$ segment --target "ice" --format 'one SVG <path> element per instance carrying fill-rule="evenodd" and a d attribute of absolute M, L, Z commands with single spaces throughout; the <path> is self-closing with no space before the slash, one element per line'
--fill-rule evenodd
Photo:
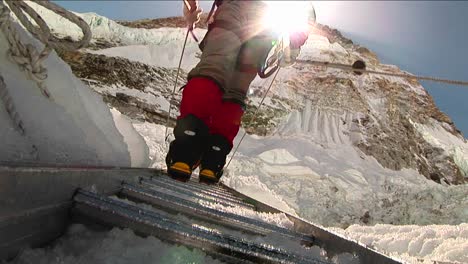
<path fill-rule="evenodd" d="M 148 167 L 150 164 L 149 149 L 144 140 L 135 130 L 130 119 L 120 113 L 116 109 L 112 108 L 111 112 L 117 128 L 124 138 L 124 140 L 127 145 L 128 149 L 131 159 L 131 164 L 135 167 Z"/>
<path fill-rule="evenodd" d="M 465 177 L 468 177 L 468 144 L 466 139 L 456 136 L 448 132 L 449 130 L 440 123 L 435 121 L 434 121 L 426 125 L 413 123 L 413 125 L 422 135 L 426 141 L 433 145 L 442 149 L 449 155 L 453 157 L 456 165 L 458 166 Z"/>
<path fill-rule="evenodd" d="M 43 64 L 48 70 L 48 77 L 45 82 L 53 100 L 47 99 L 42 95 L 35 82 L 27 79 L 25 73 L 20 71 L 19 66 L 7 59 L 8 42 L 3 34 L 0 34 L 0 70 L 20 117 L 24 123 L 25 135 L 21 135 L 14 129 L 13 124 L 7 114 L 4 107 L 0 107 L 0 119 L 3 124 L 0 128 L 0 135 L 2 139 L 0 158 L 1 162 L 18 162 L 26 164 L 30 163 L 55 166 L 60 165 L 77 166 L 94 165 L 117 166 L 140 166 L 147 163 L 146 148 L 142 145 L 131 149 L 131 153 L 136 156 L 131 157 L 126 141 L 130 144 L 141 142 L 141 137 L 129 126 L 129 122 L 123 119 L 118 121 L 123 137 L 120 132 L 107 105 L 103 103 L 102 98 L 94 92 L 73 75 L 69 66 L 58 57 L 53 51 Z M 42 51 L 43 45 L 34 39 L 15 23 L 14 27 L 19 31 L 21 41 L 32 44 L 38 49 Z M 131 160 L 137 162 L 132 165 Z"/>
<path fill-rule="evenodd" d="M 353 225 L 344 230 L 335 229 L 336 231 L 382 251 L 400 256 L 405 260 L 412 263 L 418 262 L 418 259 L 423 259 L 437 261 L 458 262 L 462 263 L 468 261 L 468 238 L 466 235 L 468 231 L 468 224 L 464 223 L 459 225 L 437 225 L 419 226 L 415 225 L 401 226 L 385 225 L 367 226 L 369 227 Z"/>
<path fill-rule="evenodd" d="M 280 164 L 284 164 L 293 163 L 299 161 L 296 157 L 292 156 L 287 150 L 283 149 L 275 149 L 277 150 L 272 150 L 264 152 L 258 156 L 263 160 L 263 161 L 271 163 Z"/>
<path fill-rule="evenodd" d="M 163 169 L 166 167 L 165 162 L 165 158 L 168 148 L 168 146 L 165 137 L 166 126 L 158 125 L 146 122 L 134 122 L 133 126 L 144 139 L 150 150 L 150 158 L 152 161 L 150 167 L 161 169 Z M 172 128 L 168 130 L 168 134 L 172 135 Z"/>

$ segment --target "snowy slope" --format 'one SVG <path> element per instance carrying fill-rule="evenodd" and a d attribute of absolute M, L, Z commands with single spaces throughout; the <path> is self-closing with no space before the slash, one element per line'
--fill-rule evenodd
<path fill-rule="evenodd" d="M 122 57 L 134 61 L 157 67 L 177 68 L 183 46 L 183 41 L 170 41 L 172 42 L 158 43 L 153 43 L 146 45 L 135 45 L 116 47 L 94 51 L 90 51 L 90 53 L 105 55 L 111 57 Z M 153 34 L 164 36 L 171 38 L 171 34 L 177 33 L 178 39 L 181 39 L 184 34 L 184 31 L 179 29 L 168 29 L 155 29 Z M 182 69 L 188 71 L 196 65 L 199 60 L 194 56 L 186 56 L 181 65 Z M 199 50 L 197 43 L 190 39 L 186 47 L 187 54 L 196 54 Z"/>
<path fill-rule="evenodd" d="M 246 137 L 223 179 L 224 183 L 243 193 L 324 226 L 342 228 L 340 232 L 385 252 L 399 256 L 410 262 L 417 262 L 416 259 L 467 262 L 468 185 L 447 185 L 444 181 L 460 179 L 455 172 L 466 174 L 468 146 L 465 139 L 456 131 L 449 118 L 439 111 L 428 94 L 419 83 L 396 78 L 369 76 L 358 77 L 332 69 L 323 69 L 298 64 L 293 67 L 281 71 L 266 101 L 266 109 L 278 110 L 276 128 L 263 136 L 250 135 Z M 98 15 L 86 14 L 85 19 L 91 23 L 96 37 L 119 43 L 122 47 L 94 51 L 111 57 L 120 57 L 154 66 L 172 68 L 177 65 L 179 52 L 185 36 L 184 29 L 134 29 L 126 28 Z M 299 58 L 351 63 L 358 58 L 368 61 L 370 69 L 400 72 L 397 67 L 379 64 L 374 57 L 354 46 L 331 42 L 319 34 L 313 34 L 303 49 Z M 153 167 L 163 167 L 166 148 L 163 135 L 165 127 L 149 123 L 133 124 L 149 146 Z M 116 89 L 130 96 L 136 96 L 156 105 L 162 102 L 156 89 L 135 92 L 133 87 L 113 85 L 106 90 Z M 267 81 L 257 79 L 252 86 L 251 103 L 257 105 L 263 93 L 262 87 Z M 184 68 L 189 69 L 196 61 L 196 48 L 191 41 Z M 421 174 L 444 173 L 440 185 Z M 52 26 L 65 33 L 62 21 L 50 19 Z M 153 97 L 143 94 L 152 92 Z M 453 250 L 446 250 L 448 244 Z"/>

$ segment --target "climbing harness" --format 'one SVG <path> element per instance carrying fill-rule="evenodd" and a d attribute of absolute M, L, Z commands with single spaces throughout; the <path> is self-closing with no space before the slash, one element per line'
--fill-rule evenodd
<path fill-rule="evenodd" d="M 31 80 L 35 81 L 42 94 L 51 101 L 51 95 L 46 86 L 45 81 L 47 77 L 47 69 L 41 64 L 48 56 L 53 48 L 59 48 L 67 50 L 73 50 L 81 48 L 87 45 L 91 38 L 91 32 L 89 27 L 86 22 L 79 17 L 59 6 L 46 0 L 32 0 L 33 2 L 46 8 L 65 18 L 80 27 L 84 34 L 82 39 L 77 42 L 71 42 L 53 37 L 46 23 L 28 4 L 21 0 L 0 0 L 0 27 L 9 44 L 8 58 L 19 66 Z M 31 44 L 26 44 L 22 43 L 18 32 L 13 24 L 11 19 L 10 9 L 16 16 L 26 29 L 44 44 L 44 49 L 40 52 Z M 24 133 L 24 126 L 14 106 L 13 101 L 3 81 L 3 86 L 0 88 L 1 98 L 10 117 L 23 135 Z M 24 12 L 33 19 L 39 27 L 34 26 L 25 15 Z M 6 4 L 10 7 L 9 10 Z"/>

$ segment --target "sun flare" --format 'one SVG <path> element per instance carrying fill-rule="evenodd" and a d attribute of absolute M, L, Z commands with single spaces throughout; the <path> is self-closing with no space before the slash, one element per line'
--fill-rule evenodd
<path fill-rule="evenodd" d="M 311 1 L 266 1 L 267 5 L 267 8 L 263 17 L 264 25 L 275 32 L 280 35 L 287 35 L 292 32 L 305 31 L 308 29 L 309 23 L 315 22 L 315 13 Z"/>

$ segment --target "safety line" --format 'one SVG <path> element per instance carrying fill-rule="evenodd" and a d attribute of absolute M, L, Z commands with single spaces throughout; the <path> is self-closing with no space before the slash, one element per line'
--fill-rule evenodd
<path fill-rule="evenodd" d="M 266 97 L 272 87 L 275 80 L 281 68 L 282 67 L 278 67 L 274 76 L 268 88 L 264 94 L 264 95 L 252 118 L 250 121 L 253 122 L 255 121 L 260 109 L 263 104 Z M 237 152 L 239 147 L 244 139 L 247 133 L 248 132 L 244 131 L 243 135 L 232 154 L 230 158 L 228 163 L 225 168 L 227 169 L 229 166 L 233 158 Z"/>
<path fill-rule="evenodd" d="M 340 69 L 346 71 L 359 73 L 376 74 L 374 75 L 390 76 L 411 79 L 423 80 L 449 84 L 456 85 L 468 86 L 468 81 L 453 80 L 427 76 L 419 76 L 417 75 L 403 74 L 386 72 L 355 68 L 351 65 L 337 63 L 333 63 L 322 61 L 297 60 L 296 60 L 299 63 L 307 64 L 317 66 L 321 66 L 329 68 L 333 68 Z"/>

